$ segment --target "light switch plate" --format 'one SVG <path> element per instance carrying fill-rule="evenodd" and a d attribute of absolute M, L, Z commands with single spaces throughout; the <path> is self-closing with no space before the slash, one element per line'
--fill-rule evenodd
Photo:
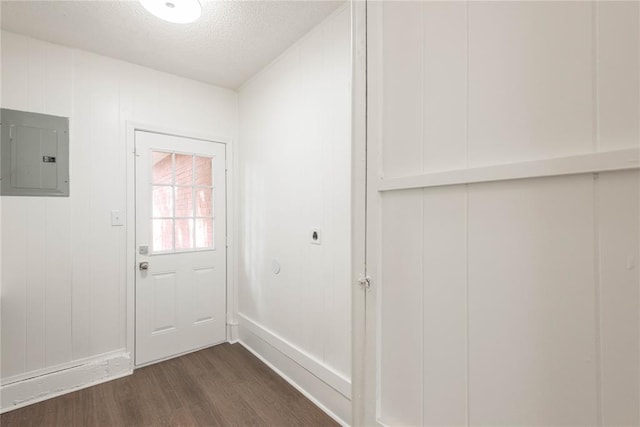
<path fill-rule="evenodd" d="M 111 225 L 114 226 L 124 226 L 124 218 L 122 214 L 119 210 L 112 210 L 111 213 Z"/>

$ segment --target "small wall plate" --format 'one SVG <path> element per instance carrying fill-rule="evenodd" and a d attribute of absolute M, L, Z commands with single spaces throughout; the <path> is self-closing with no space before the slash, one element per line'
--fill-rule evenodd
<path fill-rule="evenodd" d="M 278 261 L 274 259 L 273 261 L 272 259 L 272 272 L 277 275 L 278 274 L 280 273 L 281 269 L 281 267 Z"/>
<path fill-rule="evenodd" d="M 320 245 L 321 243 L 321 231 L 319 228 L 316 228 L 312 229 L 310 237 L 311 239 L 311 243 L 313 244 Z"/>

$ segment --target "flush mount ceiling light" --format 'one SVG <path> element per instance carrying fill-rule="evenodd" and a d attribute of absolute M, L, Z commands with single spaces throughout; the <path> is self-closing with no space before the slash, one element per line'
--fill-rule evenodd
<path fill-rule="evenodd" d="M 140 3 L 153 15 L 166 21 L 174 23 L 191 23 L 196 21 L 201 16 L 202 8 L 200 2 L 197 0 L 140 0 Z"/>

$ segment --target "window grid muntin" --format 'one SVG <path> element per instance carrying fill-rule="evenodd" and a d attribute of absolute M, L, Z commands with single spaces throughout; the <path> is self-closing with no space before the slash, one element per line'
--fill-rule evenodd
<path fill-rule="evenodd" d="M 172 189 L 172 216 L 170 217 L 153 215 L 154 202 L 153 197 L 151 201 L 152 245 L 152 254 L 160 254 L 177 253 L 210 250 L 215 250 L 215 186 L 213 156 L 182 153 L 174 151 L 152 150 L 151 161 L 151 190 L 154 187 L 168 187 Z M 171 154 L 171 175 L 170 184 L 165 183 L 157 184 L 153 182 L 154 174 L 153 153 L 164 153 Z M 168 250 L 155 250 L 155 237 L 153 233 L 153 220 L 170 220 L 172 223 L 171 231 L 172 243 L 172 249 Z M 176 155 L 183 155 L 190 156 L 191 160 L 191 185 L 182 184 L 176 184 Z M 192 220 L 191 225 L 191 248 L 177 249 L 177 242 L 176 220 Z M 191 212 L 192 216 L 176 216 L 177 204 L 176 200 L 177 188 L 191 188 Z M 200 184 L 196 185 L 196 181 L 198 176 L 196 168 L 196 158 L 207 158 L 210 165 L 210 186 Z M 196 194 L 197 190 L 211 190 L 210 209 L 212 215 L 196 215 L 197 210 L 197 206 Z M 211 228 L 204 239 L 211 238 L 209 246 L 198 247 L 198 243 L 197 227 L 199 219 L 205 224 L 208 219 Z"/>

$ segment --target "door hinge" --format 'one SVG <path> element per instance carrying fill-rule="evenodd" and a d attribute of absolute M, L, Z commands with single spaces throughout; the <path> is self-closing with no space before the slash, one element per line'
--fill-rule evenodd
<path fill-rule="evenodd" d="M 358 280 L 358 284 L 360 287 L 366 291 L 370 289 L 371 287 L 371 278 L 368 276 L 363 275 L 365 274 L 361 274 Z"/>

